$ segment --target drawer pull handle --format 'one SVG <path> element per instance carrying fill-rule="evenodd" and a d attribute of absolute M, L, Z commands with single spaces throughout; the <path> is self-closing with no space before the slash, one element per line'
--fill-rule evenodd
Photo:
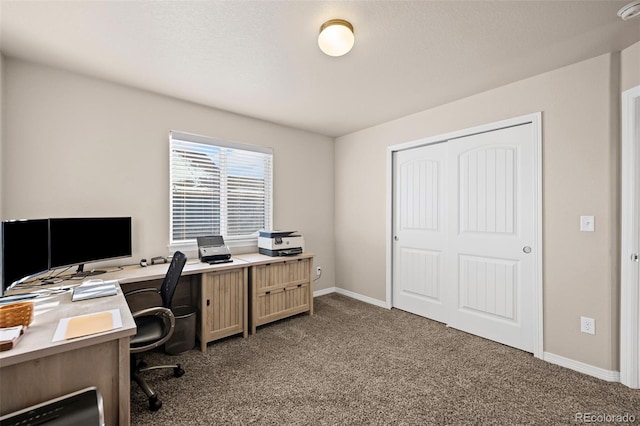
<path fill-rule="evenodd" d="M 302 284 L 298 284 L 297 287 L 300 288 L 302 287 Z"/>
<path fill-rule="evenodd" d="M 207 306 L 210 306 L 210 301 L 208 298 L 206 302 Z"/>
<path fill-rule="evenodd" d="M 265 295 L 267 295 L 271 294 L 271 291 L 267 291 L 266 290 Z"/>

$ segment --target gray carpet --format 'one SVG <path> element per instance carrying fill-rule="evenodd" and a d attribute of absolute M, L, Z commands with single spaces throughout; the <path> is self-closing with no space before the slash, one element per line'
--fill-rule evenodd
<path fill-rule="evenodd" d="M 636 423 L 640 423 L 640 392 L 616 383 L 609 383 L 536 359 L 532 355 L 446 327 L 442 324 L 394 309 L 390 311 L 335 294 L 315 298 L 315 316 L 301 315 L 258 328 L 257 333 L 249 338 L 234 337 L 209 344 L 207 354 L 195 349 L 179 356 L 170 356 L 157 351 L 144 357 L 150 364 L 180 361 L 187 373 L 181 378 L 172 377 L 171 370 L 156 370 L 145 374 L 165 405 L 157 412 L 148 412 L 146 397 L 136 385 L 132 384 L 132 424 L 137 425 L 199 425 L 254 424 L 286 425 L 389 424 L 404 425 L 427 424 L 441 425 L 488 424 L 575 424 L 576 413 L 614 416 L 628 414 L 636 417 Z"/>

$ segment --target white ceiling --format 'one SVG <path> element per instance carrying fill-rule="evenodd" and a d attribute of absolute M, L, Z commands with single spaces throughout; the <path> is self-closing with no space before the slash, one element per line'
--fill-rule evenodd
<path fill-rule="evenodd" d="M 331 136 L 343 135 L 601 54 L 622 49 L 640 40 L 640 17 L 625 22 L 616 16 L 617 10 L 631 0 L 529 1 L 74 1 L 1 1 L 0 6 L 0 48 L 5 56 L 21 58 L 157 92 L 209 106 Z M 348 19 L 355 27 L 356 45 L 348 55 L 336 59 L 323 55 L 317 46 L 317 35 L 322 22 L 334 18 Z"/>

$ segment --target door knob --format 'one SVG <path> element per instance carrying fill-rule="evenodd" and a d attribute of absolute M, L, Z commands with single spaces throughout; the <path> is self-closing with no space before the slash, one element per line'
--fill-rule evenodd
<path fill-rule="evenodd" d="M 524 246 L 523 248 L 523 252 L 527 254 L 531 253 L 532 250 L 530 246 Z"/>
<path fill-rule="evenodd" d="M 639 262 L 639 254 L 637 253 L 633 253 L 631 256 L 631 260 L 635 262 Z"/>
<path fill-rule="evenodd" d="M 399 239 L 397 235 L 395 236 L 394 237 L 395 242 L 396 241 L 400 240 Z"/>

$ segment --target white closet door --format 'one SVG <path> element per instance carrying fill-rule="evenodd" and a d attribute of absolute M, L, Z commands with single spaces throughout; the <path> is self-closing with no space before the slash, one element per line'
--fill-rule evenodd
<path fill-rule="evenodd" d="M 448 261 L 450 306 L 448 324 L 455 328 L 515 347 L 529 352 L 533 352 L 534 332 L 533 322 L 535 266 L 534 252 L 538 249 L 535 245 L 535 179 L 532 123 L 451 140 L 447 143 L 449 150 L 449 166 L 448 191 L 456 196 L 449 197 Z"/>
<path fill-rule="evenodd" d="M 393 305 L 397 308 L 446 323 L 446 310 L 444 298 L 446 294 L 445 254 L 447 241 L 446 204 L 447 147 L 446 142 L 398 152 L 394 156 L 394 211 L 393 274 Z"/>
<path fill-rule="evenodd" d="M 401 151 L 394 153 L 393 246 L 393 306 L 444 323 L 461 330 L 530 352 L 534 349 L 535 258 L 536 248 L 535 156 L 532 124 L 529 123 Z"/>

